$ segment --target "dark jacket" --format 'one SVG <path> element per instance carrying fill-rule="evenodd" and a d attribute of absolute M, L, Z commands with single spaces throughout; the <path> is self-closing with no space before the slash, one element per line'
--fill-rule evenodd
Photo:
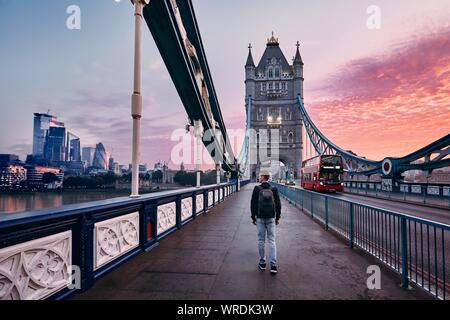
<path fill-rule="evenodd" d="M 254 188 L 251 200 L 251 217 L 252 219 L 256 219 L 258 214 L 258 210 L 259 194 L 260 188 L 271 188 L 273 193 L 275 205 L 275 212 L 274 212 L 272 217 L 270 218 L 276 218 L 276 220 L 279 220 L 281 215 L 281 203 L 278 191 L 275 187 L 273 187 L 268 183 L 266 182 L 261 184 L 261 185 Z"/>

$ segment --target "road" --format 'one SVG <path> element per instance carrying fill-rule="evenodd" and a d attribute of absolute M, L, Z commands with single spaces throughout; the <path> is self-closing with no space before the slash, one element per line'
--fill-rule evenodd
<path fill-rule="evenodd" d="M 338 193 L 333 196 L 335 196 L 342 199 L 354 201 L 372 206 L 394 211 L 427 219 L 446 224 L 450 224 L 450 209 L 442 209 L 420 205 L 411 204 L 382 199 L 377 198 L 367 197 L 360 195 L 345 193 Z"/>

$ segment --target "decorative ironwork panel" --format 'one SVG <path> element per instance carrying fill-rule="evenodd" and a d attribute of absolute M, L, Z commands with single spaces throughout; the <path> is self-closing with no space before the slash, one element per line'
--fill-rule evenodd
<path fill-rule="evenodd" d="M 71 283 L 72 251 L 72 231 L 67 231 L 61 233 L 0 249 L 0 300 L 36 300 L 43 299 L 59 291 Z"/>
<path fill-rule="evenodd" d="M 422 187 L 419 185 L 412 185 L 411 188 L 411 193 L 421 194 L 422 192 Z"/>
<path fill-rule="evenodd" d="M 213 191 L 209 191 L 208 194 L 208 207 L 212 206 L 213 204 Z"/>
<path fill-rule="evenodd" d="M 450 196 L 450 187 L 444 187 L 443 190 L 443 196 Z"/>
<path fill-rule="evenodd" d="M 159 235 L 168 230 L 176 225 L 176 204 L 177 203 L 174 202 L 170 203 L 158 206 L 157 213 L 157 234 Z"/>
<path fill-rule="evenodd" d="M 196 197 L 196 213 L 202 212 L 204 209 L 204 195 L 202 194 L 198 194 Z"/>
<path fill-rule="evenodd" d="M 223 190 L 221 187 L 219 191 L 220 193 L 220 200 L 223 200 Z"/>
<path fill-rule="evenodd" d="M 94 224 L 94 270 L 121 256 L 127 252 L 135 248 L 139 245 L 139 212 L 129 214 L 125 215 L 99 222 Z"/>
<path fill-rule="evenodd" d="M 218 196 L 219 198 L 219 193 L 217 189 L 215 190 L 214 191 L 214 203 L 217 203 L 219 200 Z"/>
<path fill-rule="evenodd" d="M 440 190 L 439 186 L 428 186 L 427 189 L 427 194 L 432 195 L 439 196 L 439 192 Z"/>
<path fill-rule="evenodd" d="M 184 221 L 192 217 L 193 213 L 193 206 L 192 197 L 187 198 L 181 200 L 181 217 L 182 221 Z"/>

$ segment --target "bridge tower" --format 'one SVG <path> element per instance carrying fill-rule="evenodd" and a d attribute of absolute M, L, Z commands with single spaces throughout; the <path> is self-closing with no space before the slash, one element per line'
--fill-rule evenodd
<path fill-rule="evenodd" d="M 267 41 L 266 48 L 257 66 L 254 63 L 251 44 L 249 48 L 249 52 L 245 68 L 245 80 L 246 102 L 251 96 L 250 147 L 250 170 L 251 178 L 256 178 L 262 166 L 270 170 L 275 177 L 290 179 L 299 179 L 302 159 L 302 122 L 300 113 L 296 104 L 298 94 L 303 98 L 303 63 L 299 48 L 299 44 L 297 41 L 297 49 L 291 65 L 287 60 L 280 48 L 278 40 L 273 34 Z M 281 161 L 285 166 L 285 170 L 277 172 L 277 166 Z"/>

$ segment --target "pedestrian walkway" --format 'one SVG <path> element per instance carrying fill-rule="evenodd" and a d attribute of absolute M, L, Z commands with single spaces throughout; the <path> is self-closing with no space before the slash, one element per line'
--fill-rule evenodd
<path fill-rule="evenodd" d="M 356 249 L 351 249 L 335 235 L 324 230 L 321 226 L 282 198 L 282 218 L 277 230 L 279 273 L 273 277 L 268 271 L 262 272 L 257 269 L 258 257 L 256 230 L 250 219 L 250 198 L 254 185 L 247 185 L 243 189 L 192 222 L 163 240 L 158 246 L 149 252 L 141 254 L 96 282 L 94 286 L 86 292 L 75 295 L 74 299 L 234 299 L 239 300 L 258 299 L 426 299 L 430 297 L 420 290 L 406 291 L 400 288 L 399 277 L 382 267 L 381 290 L 368 290 L 366 283 L 368 276 L 366 272 L 368 266 L 380 264 L 375 259 Z"/>

